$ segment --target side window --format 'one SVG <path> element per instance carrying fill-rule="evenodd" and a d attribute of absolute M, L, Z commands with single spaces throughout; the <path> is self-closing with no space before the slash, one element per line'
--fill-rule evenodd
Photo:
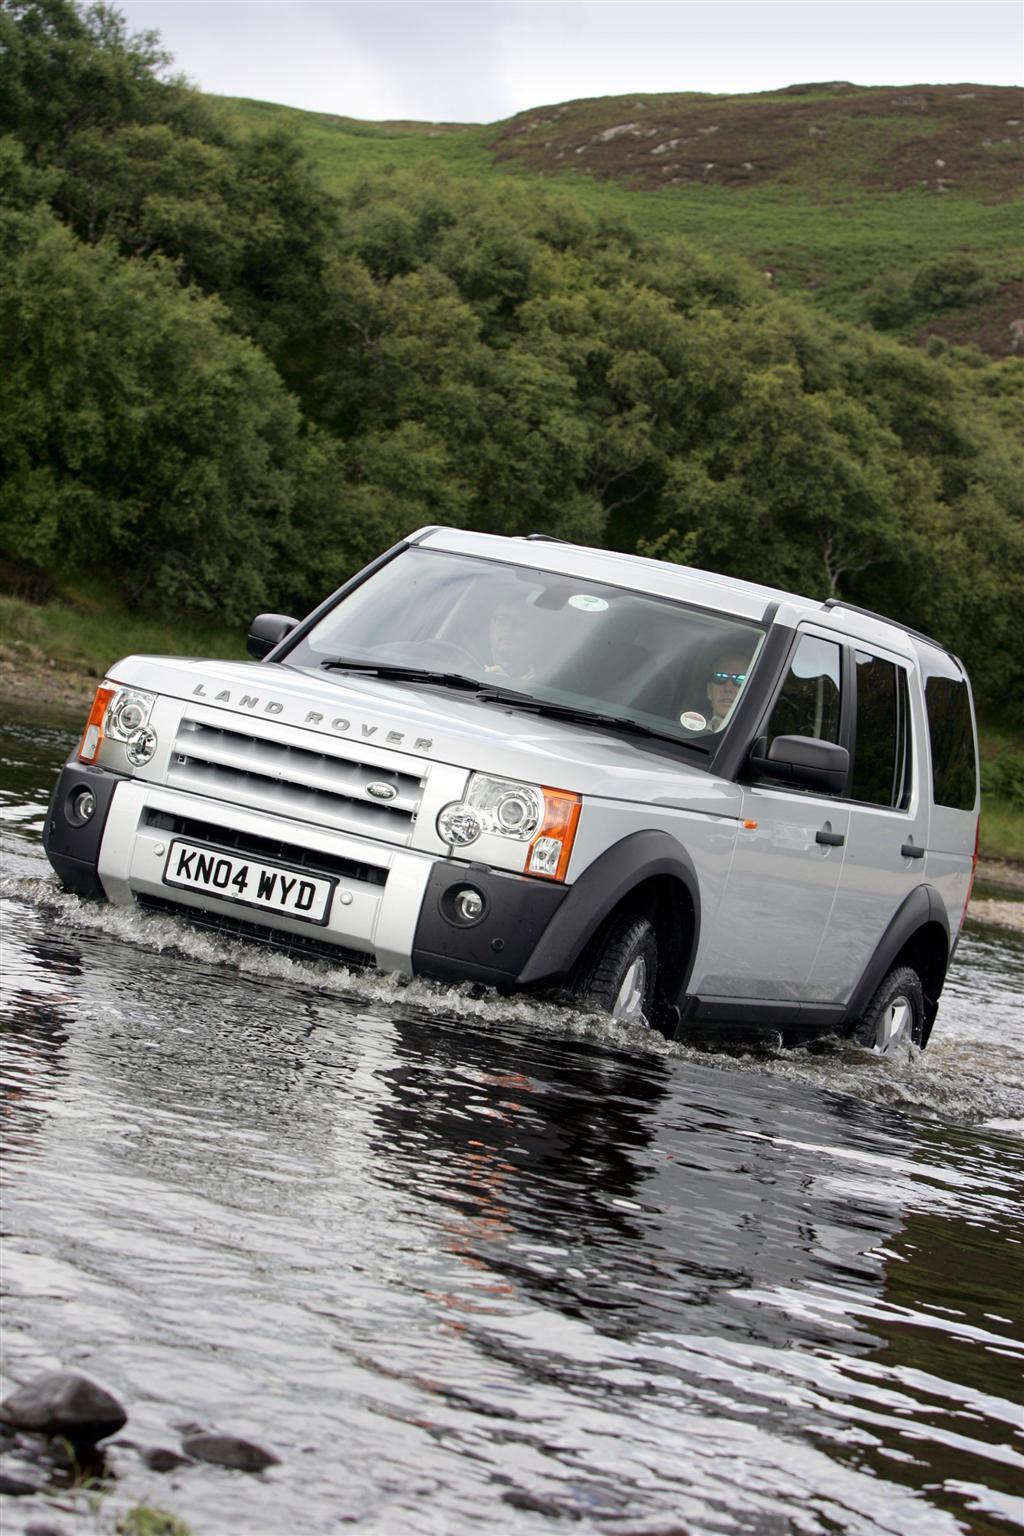
<path fill-rule="evenodd" d="M 856 654 L 856 729 L 851 796 L 854 800 L 882 806 L 902 807 L 908 802 L 910 781 L 910 744 L 909 693 L 906 668 L 858 650 Z"/>
<path fill-rule="evenodd" d="M 925 694 L 931 749 L 934 800 L 937 804 L 963 810 L 973 810 L 976 798 L 976 768 L 973 726 L 968 688 L 965 679 L 930 675 L 926 682 Z"/>
<path fill-rule="evenodd" d="M 800 640 L 781 691 L 772 710 L 767 727 L 768 745 L 779 735 L 801 735 L 835 743 L 839 741 L 841 655 L 839 644 L 805 634 Z"/>

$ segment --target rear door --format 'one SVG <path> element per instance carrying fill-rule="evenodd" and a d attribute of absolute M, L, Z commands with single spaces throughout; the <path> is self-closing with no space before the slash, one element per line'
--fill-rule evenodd
<path fill-rule="evenodd" d="M 961 667 L 953 657 L 933 651 L 923 655 L 930 762 L 924 776 L 933 796 L 926 864 L 927 881 L 940 892 L 949 915 L 951 938 L 957 938 L 971 888 L 978 817 L 978 774 L 976 733 L 970 687 Z"/>

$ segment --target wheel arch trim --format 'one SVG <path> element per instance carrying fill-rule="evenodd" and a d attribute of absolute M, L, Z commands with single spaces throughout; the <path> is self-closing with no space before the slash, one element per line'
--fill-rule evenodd
<path fill-rule="evenodd" d="M 901 961 L 913 967 L 921 977 L 925 1000 L 925 1015 L 923 1037 L 925 1044 L 933 1024 L 951 953 L 951 939 L 948 916 L 944 902 L 934 887 L 923 885 L 916 888 L 907 896 L 894 915 L 852 993 L 843 1016 L 842 1025 L 850 1029 L 862 1015 L 887 974 Z"/>
<path fill-rule="evenodd" d="M 667 833 L 650 829 L 631 834 L 601 854 L 570 888 L 568 894 L 517 979 L 517 985 L 528 988 L 562 980 L 574 968 L 585 947 L 609 917 L 645 887 L 669 889 L 664 882 L 673 882 L 687 897 L 692 933 L 687 953 L 676 968 L 680 975 L 672 980 L 672 1003 L 684 989 L 695 956 L 700 928 L 700 884 L 689 853 Z"/>

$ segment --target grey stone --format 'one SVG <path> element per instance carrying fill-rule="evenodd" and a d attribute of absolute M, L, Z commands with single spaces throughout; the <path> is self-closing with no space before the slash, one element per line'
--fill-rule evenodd
<path fill-rule="evenodd" d="M 279 1464 L 279 1458 L 271 1452 L 254 1443 L 233 1435 L 211 1432 L 201 1432 L 186 1435 L 182 1441 L 182 1448 L 188 1457 L 236 1470 L 254 1473 L 260 1472 L 272 1465 Z"/>
<path fill-rule="evenodd" d="M 86 1376 L 73 1372 L 45 1373 L 19 1388 L 0 1404 L 0 1421 L 15 1428 L 64 1437 L 76 1444 L 92 1444 L 120 1430 L 127 1421 L 127 1414 L 119 1402 L 108 1391 Z"/>
<path fill-rule="evenodd" d="M 15 1496 L 33 1495 L 41 1492 L 47 1487 L 47 1481 L 39 1467 L 31 1463 L 6 1458 L 0 1465 L 0 1494 Z"/>
<path fill-rule="evenodd" d="M 139 1445 L 135 1447 L 140 1458 L 150 1470 L 160 1473 L 166 1473 L 189 1463 L 192 1458 L 168 1447 Z"/>

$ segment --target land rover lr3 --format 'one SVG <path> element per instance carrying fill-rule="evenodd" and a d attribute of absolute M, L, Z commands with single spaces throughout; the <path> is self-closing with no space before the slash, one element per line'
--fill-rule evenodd
<path fill-rule="evenodd" d="M 933 640 L 835 600 L 821 602 L 701 571 L 537 537 L 499 537 L 435 527 L 420 530 L 382 555 L 303 620 L 263 614 L 251 626 L 248 663 L 131 655 L 110 670 L 52 796 L 44 842 L 63 885 L 81 896 L 139 905 L 308 956 L 508 990 L 559 991 L 623 1021 L 649 1022 L 671 1036 L 731 1030 L 780 1032 L 794 1041 L 833 1031 L 892 1055 L 926 1043 L 969 899 L 977 848 L 977 748 L 971 692 L 962 664 Z"/>

